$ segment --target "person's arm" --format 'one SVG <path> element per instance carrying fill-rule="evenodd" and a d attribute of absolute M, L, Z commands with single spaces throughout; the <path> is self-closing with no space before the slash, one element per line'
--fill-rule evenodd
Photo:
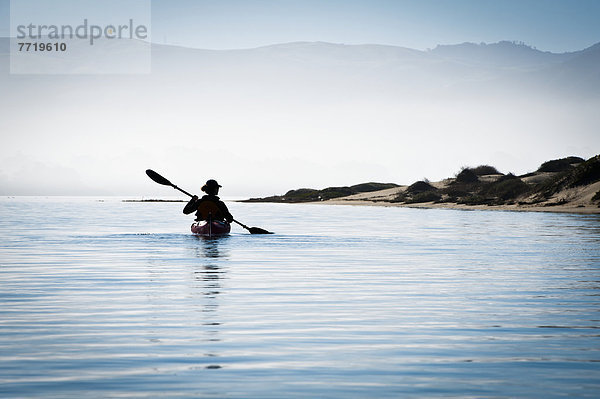
<path fill-rule="evenodd" d="M 192 213 L 196 211 L 198 206 L 198 197 L 194 195 L 191 199 L 186 205 L 183 210 L 184 215 L 185 214 L 189 214 Z"/>
<path fill-rule="evenodd" d="M 223 201 L 219 201 L 218 205 L 222 212 L 226 220 L 230 223 L 233 221 L 233 217 L 229 211 L 227 207 Z"/>

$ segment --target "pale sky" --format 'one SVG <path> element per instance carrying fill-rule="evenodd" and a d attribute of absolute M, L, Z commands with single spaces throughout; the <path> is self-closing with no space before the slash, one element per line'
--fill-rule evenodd
<path fill-rule="evenodd" d="M 415 101 L 405 97 L 393 99 L 350 90 L 337 93 L 327 84 L 298 93 L 277 87 L 277 81 L 268 82 L 269 90 L 257 89 L 240 77 L 234 85 L 217 73 L 214 81 L 204 80 L 202 66 L 197 66 L 197 76 L 187 85 L 168 75 L 154 75 L 157 88 L 143 86 L 144 77 L 60 76 L 9 76 L 5 67 L 0 82 L 11 82 L 8 91 L 0 86 L 0 194 L 101 194 L 155 196 L 176 194 L 149 181 L 142 172 L 153 167 L 183 187 L 193 189 L 210 177 L 224 183 L 223 196 L 256 196 L 280 194 L 291 188 L 358 184 L 369 180 L 408 184 L 425 177 L 434 180 L 452 176 L 462 166 L 490 163 L 504 172 L 527 173 L 549 159 L 572 155 L 588 157 L 599 153 L 597 97 L 588 102 L 554 99 L 546 101 L 504 98 L 471 99 L 463 103 Z M 567 52 L 580 50 L 600 42 L 600 0 L 421 0 L 417 1 L 347 0 L 225 0 L 221 1 L 153 0 L 152 5 L 152 41 L 202 49 L 236 49 L 299 41 L 316 41 L 351 44 L 376 43 L 424 50 L 443 43 L 520 41 L 544 51 Z M 9 1 L 0 0 L 0 37 L 9 33 Z M 334 80 L 338 70 L 326 71 Z M 207 146 L 215 150 L 206 155 Z"/>
<path fill-rule="evenodd" d="M 219 0 L 152 0 L 153 41 L 199 48 L 218 49 L 247 48 L 294 41 L 321 41 L 351 44 L 378 43 L 421 49 L 431 48 L 439 44 L 452 44 L 464 42 L 495 42 L 503 40 L 521 41 L 545 51 L 560 52 L 579 50 L 594 44 L 600 40 L 600 1 L 594 0 Z M 9 0 L 0 0 L 0 36 L 8 36 Z"/>
<path fill-rule="evenodd" d="M 213 49 L 254 47 L 276 43 L 299 41 L 322 41 L 351 44 L 378 43 L 421 49 L 431 48 L 439 44 L 452 44 L 464 42 L 495 42 L 503 40 L 521 41 L 545 51 L 562 52 L 582 49 L 600 41 L 600 1 L 594 0 L 338 0 L 235 0 L 231 1 L 155 0 L 153 4 L 153 33 L 156 41 Z"/>

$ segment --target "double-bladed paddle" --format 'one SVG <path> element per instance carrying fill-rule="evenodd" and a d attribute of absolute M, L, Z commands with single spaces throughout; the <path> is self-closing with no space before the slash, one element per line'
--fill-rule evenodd
<path fill-rule="evenodd" d="M 273 233 L 258 227 L 249 227 L 238 221 L 234 219 L 233 220 L 233 221 L 242 227 L 247 230 L 252 234 L 273 234 Z"/>
<path fill-rule="evenodd" d="M 146 169 L 146 174 L 155 182 L 162 185 L 170 186 L 174 188 L 191 197 L 193 197 L 193 195 L 180 188 L 174 184 L 172 183 L 167 179 L 156 172 L 150 169 Z"/>
<path fill-rule="evenodd" d="M 171 182 L 167 179 L 151 169 L 147 169 L 146 174 L 155 182 L 162 185 L 170 186 L 179 191 L 193 198 L 193 195 L 180 188 Z M 247 230 L 252 234 L 273 234 L 273 233 L 258 227 L 249 227 L 234 219 L 232 220 Z"/>

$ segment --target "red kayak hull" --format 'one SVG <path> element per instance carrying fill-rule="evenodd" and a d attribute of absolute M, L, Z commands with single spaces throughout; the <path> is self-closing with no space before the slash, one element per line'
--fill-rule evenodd
<path fill-rule="evenodd" d="M 211 237 L 212 236 L 217 236 L 224 235 L 229 233 L 231 229 L 231 225 L 227 222 L 214 221 L 210 222 L 204 221 L 199 221 L 201 222 L 196 222 L 191 225 L 191 229 L 192 233 L 199 235 Z"/>

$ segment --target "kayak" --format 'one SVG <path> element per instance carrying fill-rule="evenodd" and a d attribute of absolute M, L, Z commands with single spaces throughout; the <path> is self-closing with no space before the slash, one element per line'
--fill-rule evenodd
<path fill-rule="evenodd" d="M 191 225 L 191 229 L 192 233 L 199 235 L 211 237 L 214 236 L 224 235 L 229 233 L 231 229 L 231 225 L 227 222 L 217 221 L 210 221 L 212 222 L 204 221 L 198 221 L 200 222 L 195 222 Z"/>

